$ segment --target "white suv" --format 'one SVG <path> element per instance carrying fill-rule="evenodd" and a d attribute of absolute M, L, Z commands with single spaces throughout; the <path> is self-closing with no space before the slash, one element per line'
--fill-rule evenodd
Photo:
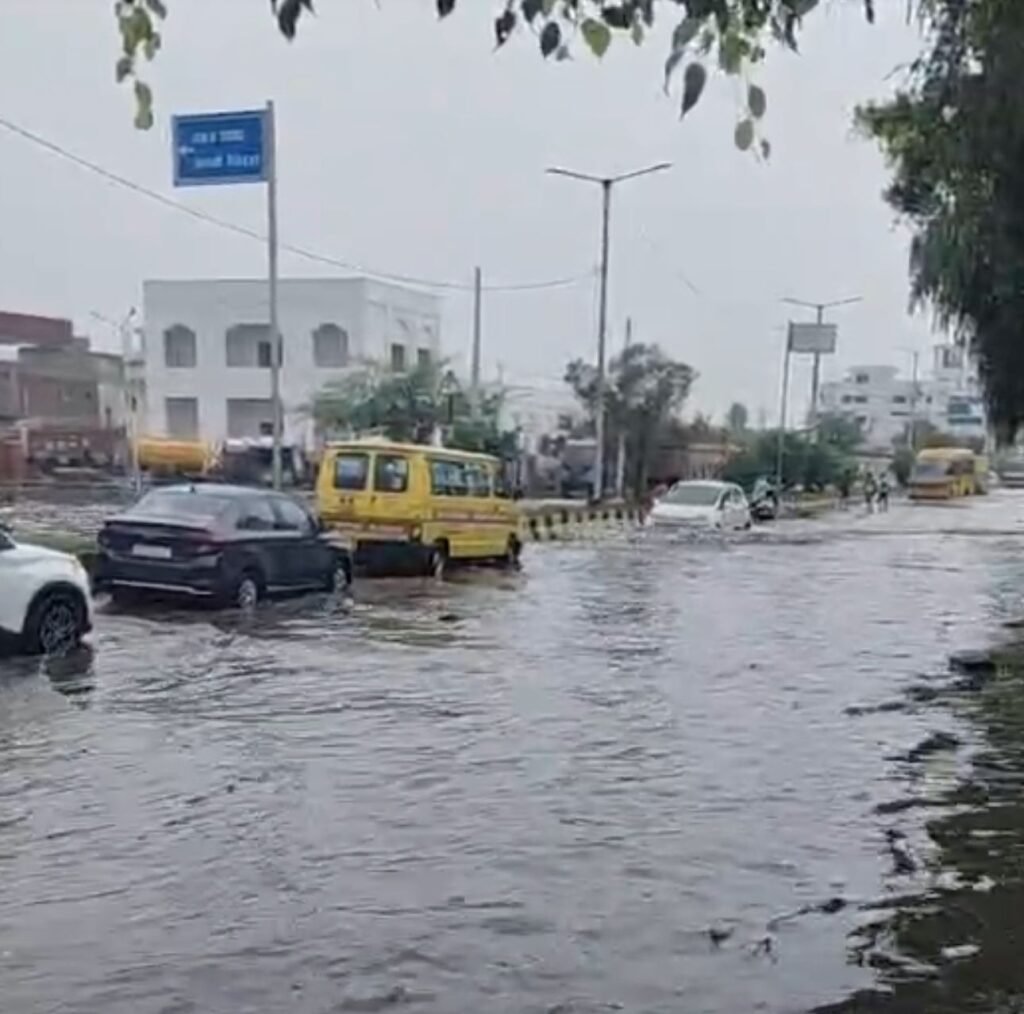
<path fill-rule="evenodd" d="M 19 544 L 0 523 L 0 634 L 13 638 L 21 649 L 31 654 L 51 654 L 75 646 L 92 625 L 92 609 L 89 578 L 83 566 L 74 556 L 35 545 Z"/>

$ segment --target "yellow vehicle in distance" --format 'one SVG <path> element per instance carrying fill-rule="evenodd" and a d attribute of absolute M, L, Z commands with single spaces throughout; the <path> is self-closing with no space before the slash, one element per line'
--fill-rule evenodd
<path fill-rule="evenodd" d="M 973 495 L 981 491 L 977 471 L 978 466 L 974 452 L 966 448 L 943 447 L 923 449 L 916 457 L 909 484 L 909 495 L 912 500 L 945 500 Z"/>
<path fill-rule="evenodd" d="M 136 451 L 140 469 L 150 474 L 163 477 L 180 476 L 205 476 L 213 464 L 215 456 L 211 447 L 203 441 L 150 436 L 143 436 L 137 440 Z"/>
<path fill-rule="evenodd" d="M 496 561 L 515 566 L 520 556 L 519 513 L 512 501 L 504 494 L 499 460 L 490 456 L 431 446 L 405 444 L 373 439 L 328 444 L 322 455 L 316 486 L 316 507 L 325 527 L 347 538 L 357 565 L 375 572 L 413 572 L 440 575 L 453 562 Z"/>

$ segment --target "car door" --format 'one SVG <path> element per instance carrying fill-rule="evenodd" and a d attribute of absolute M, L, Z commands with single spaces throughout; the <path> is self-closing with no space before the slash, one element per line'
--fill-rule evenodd
<path fill-rule="evenodd" d="M 244 557 L 237 566 L 245 566 L 254 561 L 259 567 L 268 590 L 289 585 L 287 553 L 282 550 L 281 540 L 276 529 L 276 519 L 269 497 L 255 493 L 243 499 L 239 506 L 235 526 L 234 552 Z"/>
<path fill-rule="evenodd" d="M 272 507 L 275 517 L 275 530 L 277 538 L 277 551 L 281 553 L 288 584 L 292 587 L 310 587 L 322 585 L 325 578 L 332 570 L 332 556 L 330 548 L 320 537 L 318 527 L 310 514 L 303 506 L 286 496 L 275 496 L 272 500 Z"/>

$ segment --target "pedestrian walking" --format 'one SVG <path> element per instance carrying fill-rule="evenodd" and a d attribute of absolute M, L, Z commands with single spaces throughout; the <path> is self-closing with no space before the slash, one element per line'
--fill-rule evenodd
<path fill-rule="evenodd" d="M 872 472 L 866 471 L 863 483 L 863 492 L 867 513 L 874 513 L 875 505 L 875 499 L 878 489 L 875 477 Z"/>
<path fill-rule="evenodd" d="M 889 503 L 890 487 L 887 475 L 883 474 L 880 481 L 878 489 L 878 505 L 880 511 L 884 512 L 888 511 Z"/>

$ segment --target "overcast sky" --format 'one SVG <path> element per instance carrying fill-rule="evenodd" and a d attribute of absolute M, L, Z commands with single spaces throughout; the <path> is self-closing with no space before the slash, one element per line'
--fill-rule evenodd
<path fill-rule="evenodd" d="M 157 124 L 148 134 L 133 130 L 131 93 L 112 81 L 118 43 L 109 0 L 5 0 L 0 44 L 0 115 L 113 170 L 210 213 L 262 230 L 266 204 L 258 186 L 172 192 L 168 119 L 171 113 L 253 107 L 272 97 L 278 104 L 282 239 L 344 261 L 410 275 L 470 282 L 474 263 L 496 284 L 586 275 L 598 260 L 599 191 L 543 174 L 549 164 L 611 174 L 667 159 L 673 170 L 624 185 L 615 192 L 612 217 L 611 346 L 621 345 L 624 318 L 633 315 L 636 340 L 657 342 L 700 372 L 691 407 L 721 415 L 734 399 L 776 416 L 786 294 L 821 301 L 862 294 L 864 303 L 838 311 L 841 353 L 824 368 L 828 378 L 854 362 L 891 362 L 906 368 L 911 347 L 925 349 L 931 340 L 927 318 L 907 316 L 906 236 L 880 198 L 887 174 L 877 150 L 850 130 L 855 103 L 887 92 L 921 43 L 899 3 L 880 5 L 878 25 L 865 25 L 860 0 L 836 0 L 808 19 L 801 55 L 776 53 L 758 76 L 770 99 L 764 127 L 774 150 L 767 165 L 734 150 L 731 134 L 744 89 L 739 83 L 715 76 L 700 106 L 680 124 L 677 98 L 660 91 L 669 22 L 641 48 L 619 38 L 601 64 L 582 51 L 570 62 L 544 64 L 526 33 L 497 54 L 492 49 L 493 0 L 461 0 L 455 15 L 438 24 L 432 0 L 323 0 L 293 46 L 277 36 L 265 2 L 250 0 L 171 0 L 163 53 L 146 73 L 156 92 Z M 139 301 L 144 278 L 259 276 L 266 270 L 262 245 L 203 224 L 108 183 L 0 129 L 0 308 L 72 317 L 102 345 L 112 336 L 88 316 L 93 309 L 115 318 Z M 596 288 L 590 279 L 563 290 L 486 296 L 484 369 L 516 380 L 559 377 L 568 358 L 595 354 Z M 442 341 L 448 353 L 465 357 L 472 319 L 468 294 L 445 294 Z M 325 275 L 331 270 L 284 254 L 284 275 Z M 794 390 L 806 393 L 808 372 L 798 367 Z"/>

